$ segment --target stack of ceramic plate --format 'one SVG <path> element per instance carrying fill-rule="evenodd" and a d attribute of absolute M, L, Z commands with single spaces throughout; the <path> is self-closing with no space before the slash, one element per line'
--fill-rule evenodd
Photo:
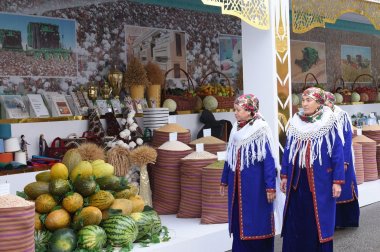
<path fill-rule="evenodd" d="M 362 145 L 357 143 L 353 143 L 353 147 L 355 160 L 354 164 L 355 166 L 355 171 L 357 182 L 357 184 L 362 184 L 364 181 L 364 168 L 362 150 Z"/>
<path fill-rule="evenodd" d="M 202 173 L 202 203 L 201 224 L 209 224 L 224 223 L 228 222 L 228 206 L 227 187 L 225 190 L 225 195 L 221 196 L 219 191 L 221 178 L 223 170 L 224 165 L 224 161 L 217 161 L 203 168 Z"/>
<path fill-rule="evenodd" d="M 143 124 L 144 128 L 148 128 L 152 131 L 165 125 L 168 123 L 169 112 L 168 108 L 147 108 L 143 110 Z"/>
<path fill-rule="evenodd" d="M 154 209 L 160 214 L 175 214 L 178 212 L 181 194 L 180 193 L 180 171 L 181 159 L 191 153 L 192 151 L 190 147 L 183 143 L 178 141 L 171 141 L 163 144 L 157 150 L 158 155 L 156 163 L 154 167 L 152 167 L 153 179 L 152 196 Z"/>
<path fill-rule="evenodd" d="M 175 123 L 171 123 L 163 126 L 159 128 L 154 130 L 153 133 L 152 145 L 155 147 L 161 146 L 165 142 L 169 141 L 169 137 L 170 133 L 178 132 L 177 133 L 177 140 L 186 144 L 188 144 L 191 140 L 191 132 L 187 129 L 184 128 L 180 125 Z"/>
<path fill-rule="evenodd" d="M 212 136 L 206 136 L 208 137 L 204 137 L 191 141 L 189 144 L 189 146 L 193 148 L 195 151 L 196 145 L 196 144 L 203 143 L 204 145 L 204 150 L 208 152 L 212 153 L 216 155 L 218 151 L 219 152 L 226 151 L 226 142 L 224 142 L 224 141 Z"/>
<path fill-rule="evenodd" d="M 364 166 L 364 182 L 368 181 L 377 180 L 378 178 L 377 164 L 376 155 L 376 142 L 373 140 L 363 135 L 359 135 L 353 138 L 353 142 L 358 143 L 362 145 L 363 160 L 365 160 L 365 162 L 363 162 Z"/>
<path fill-rule="evenodd" d="M 375 141 L 376 141 L 377 144 L 380 144 L 380 125 L 373 125 L 369 126 L 364 126 L 362 131 L 363 135 L 364 135 Z"/>
<path fill-rule="evenodd" d="M 177 218 L 200 218 L 202 209 L 202 169 L 217 160 L 217 156 L 211 153 L 205 151 L 201 152 L 194 152 L 188 155 L 181 160 L 181 197 Z"/>

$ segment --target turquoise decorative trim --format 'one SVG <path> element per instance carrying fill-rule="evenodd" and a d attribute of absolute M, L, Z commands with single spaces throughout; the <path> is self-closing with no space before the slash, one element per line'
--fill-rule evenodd
<path fill-rule="evenodd" d="M 178 8 L 191 10 L 205 12 L 212 13 L 221 14 L 221 8 L 219 7 L 211 6 L 203 4 L 201 0 L 130 0 L 130 1 L 139 3 L 144 4 L 150 4 L 163 6 L 168 7 Z"/>
<path fill-rule="evenodd" d="M 375 29 L 373 25 L 354 22 L 343 20 L 336 20 L 338 21 L 334 24 L 327 23 L 326 26 L 326 28 L 331 29 L 341 30 L 346 31 L 362 33 L 376 35 L 380 35 L 380 31 Z"/>

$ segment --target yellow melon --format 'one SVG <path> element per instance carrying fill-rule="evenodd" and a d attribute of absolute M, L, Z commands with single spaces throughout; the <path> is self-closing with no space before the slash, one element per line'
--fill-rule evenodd
<path fill-rule="evenodd" d="M 114 168 L 111 164 L 102 162 L 104 163 L 100 163 L 92 164 L 93 170 L 93 174 L 96 178 L 100 178 L 113 175 L 114 173 Z"/>
<path fill-rule="evenodd" d="M 109 208 L 109 209 L 118 210 L 118 209 L 121 210 L 123 215 L 130 215 L 132 212 L 133 208 L 133 204 L 131 200 L 125 199 L 115 199 L 112 204 Z"/>
<path fill-rule="evenodd" d="M 92 166 L 90 162 L 86 161 L 80 161 L 77 166 L 76 165 L 72 171 L 71 170 L 70 177 L 71 181 L 75 181 L 75 180 L 79 175 L 82 177 L 87 177 L 91 176 L 93 172 L 92 170 Z"/>
<path fill-rule="evenodd" d="M 138 195 L 134 196 L 133 196 L 128 199 L 131 201 L 132 201 L 133 207 L 132 211 L 133 213 L 138 212 L 142 212 L 144 210 L 145 204 L 144 200 Z"/>
<path fill-rule="evenodd" d="M 57 209 L 59 210 L 55 210 L 49 213 L 46 218 L 45 223 L 46 228 L 52 231 L 63 228 L 69 227 L 71 219 L 70 214 L 64 209 Z"/>
<path fill-rule="evenodd" d="M 74 193 L 65 197 L 62 202 L 62 206 L 70 213 L 73 213 L 80 209 L 83 205 L 83 197 L 78 193 L 74 192 Z"/>
<path fill-rule="evenodd" d="M 50 175 L 51 179 L 62 179 L 67 180 L 68 178 L 68 169 L 65 164 L 61 163 L 56 163 L 51 167 L 50 171 Z"/>
<path fill-rule="evenodd" d="M 40 214 L 37 212 L 35 212 L 35 230 L 42 230 L 43 226 L 43 225 L 40 219 Z"/>
<path fill-rule="evenodd" d="M 45 213 L 49 213 L 57 204 L 56 200 L 54 198 L 51 194 L 43 194 L 39 196 L 38 196 L 36 200 L 35 201 L 35 208 L 37 212 L 42 214 Z"/>
<path fill-rule="evenodd" d="M 100 209 L 96 207 L 90 206 L 86 207 L 84 207 L 79 213 L 75 214 L 74 219 L 73 217 L 74 226 L 76 226 L 76 228 L 80 228 L 89 225 L 99 225 L 102 219 L 102 213 Z"/>

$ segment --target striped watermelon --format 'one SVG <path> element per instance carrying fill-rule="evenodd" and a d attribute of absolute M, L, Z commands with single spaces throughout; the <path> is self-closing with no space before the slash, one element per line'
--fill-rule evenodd
<path fill-rule="evenodd" d="M 138 227 L 136 223 L 130 216 L 118 215 L 108 217 L 110 218 L 103 222 L 102 226 L 106 233 L 108 238 L 109 243 L 113 246 L 126 246 L 133 243 L 136 239 L 138 234 Z"/>
<path fill-rule="evenodd" d="M 159 235 L 161 233 L 162 227 L 161 220 L 159 216 L 156 211 L 152 210 L 150 211 L 148 211 L 144 212 L 144 213 L 149 215 L 151 219 L 151 229 L 150 231 L 151 235 Z"/>
<path fill-rule="evenodd" d="M 134 219 L 137 224 L 138 228 L 138 235 L 136 239 L 136 240 L 140 240 L 142 238 L 151 231 L 153 222 L 152 223 L 152 219 L 149 213 L 148 214 L 145 212 L 135 212 L 137 213 L 132 213 L 130 216 Z"/>
<path fill-rule="evenodd" d="M 49 240 L 52 235 L 49 231 L 39 230 L 35 230 L 34 232 L 35 250 L 38 251 L 42 251 L 47 248 Z"/>
<path fill-rule="evenodd" d="M 100 227 L 96 225 L 90 225 L 83 227 L 78 233 L 78 245 L 80 248 L 89 249 L 99 249 L 103 248 L 106 243 L 107 239 L 107 236 L 105 231 Z"/>

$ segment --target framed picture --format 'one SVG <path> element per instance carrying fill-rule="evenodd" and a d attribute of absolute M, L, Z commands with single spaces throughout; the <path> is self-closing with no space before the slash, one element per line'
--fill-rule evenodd
<path fill-rule="evenodd" d="M 28 110 L 21 95 L 1 95 L 0 98 L 2 109 L 2 118 L 8 118 L 12 119 L 17 118 L 28 118 L 29 116 Z"/>
<path fill-rule="evenodd" d="M 371 74 L 371 48 L 367 47 L 348 45 L 341 45 L 341 68 L 343 79 L 347 82 L 353 82 L 359 75 L 366 74 Z M 372 82 L 371 78 L 367 76 L 364 76 L 357 81 L 364 82 Z"/>
<path fill-rule="evenodd" d="M 305 83 L 305 76 L 309 73 L 314 74 L 317 79 L 319 83 L 327 83 L 326 64 L 326 54 L 325 43 L 306 41 L 291 40 L 291 59 L 292 83 Z M 307 80 L 307 83 L 315 83 L 314 79 L 311 78 Z"/>
<path fill-rule="evenodd" d="M 76 51 L 76 20 L 54 18 L 33 16 L 5 13 L 0 13 L 0 58 L 3 59 L 0 63 L 0 77 L 16 76 L 23 77 L 41 76 L 46 77 L 77 77 L 78 67 L 78 61 Z"/>
<path fill-rule="evenodd" d="M 240 68 L 242 64 L 242 37 L 240 36 L 231 35 L 219 34 L 219 44 L 220 66 L 220 71 L 224 74 L 231 79 L 236 79 Z"/>
<path fill-rule="evenodd" d="M 125 41 L 127 50 L 126 51 L 126 63 L 128 63 L 128 58 L 137 57 L 145 66 L 149 61 L 158 64 L 164 74 L 170 69 L 176 70 L 168 73 L 167 78 L 180 79 L 184 79 L 186 78 L 185 74 L 180 71 L 179 68 L 186 70 L 187 69 L 185 32 L 181 31 L 146 27 L 125 25 Z"/>

